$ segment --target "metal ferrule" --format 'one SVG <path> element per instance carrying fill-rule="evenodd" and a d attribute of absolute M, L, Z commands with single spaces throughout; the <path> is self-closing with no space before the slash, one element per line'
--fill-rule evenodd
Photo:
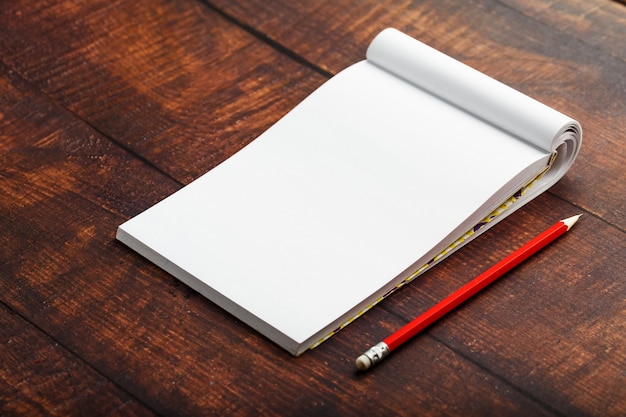
<path fill-rule="evenodd" d="M 380 342 L 375 345 L 365 352 L 364 351 L 364 355 L 368 357 L 371 361 L 372 365 L 373 366 L 389 355 L 390 351 L 386 343 Z"/>

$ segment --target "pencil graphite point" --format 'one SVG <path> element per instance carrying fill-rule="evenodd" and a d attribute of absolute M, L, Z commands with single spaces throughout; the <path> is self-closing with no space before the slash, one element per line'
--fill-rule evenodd
<path fill-rule="evenodd" d="M 582 215 L 583 214 L 578 214 L 580 215 L 576 215 L 563 220 L 562 221 L 568 228 L 568 230 L 575 224 Z"/>

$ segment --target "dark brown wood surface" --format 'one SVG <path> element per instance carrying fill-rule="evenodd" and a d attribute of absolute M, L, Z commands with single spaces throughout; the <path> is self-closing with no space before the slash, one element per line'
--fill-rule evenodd
<path fill-rule="evenodd" d="M 0 4 L 0 415 L 190 415 L 333 415 L 626 416 L 626 5 L 608 0 L 340 1 L 299 2 L 258 0 L 161 0 L 131 1 L 17 0 Z M 459 252 L 400 291 L 316 349 L 296 359 L 115 240 L 115 227 L 209 170 L 247 144 L 337 71 L 363 58 L 366 47 L 377 32 L 391 25 L 581 121 L 584 129 L 584 147 L 572 169 L 556 186 Z M 353 361 L 359 354 L 558 219 L 579 213 L 585 214 L 571 233 L 522 265 L 368 373 L 357 373 Z"/>

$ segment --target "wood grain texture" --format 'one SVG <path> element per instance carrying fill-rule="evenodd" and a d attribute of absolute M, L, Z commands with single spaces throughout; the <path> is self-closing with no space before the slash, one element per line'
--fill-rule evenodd
<path fill-rule="evenodd" d="M 114 384 L 57 343 L 45 337 L 39 329 L 34 328 L 4 306 L 0 306 L 0 315 L 2 323 L 0 327 L 0 353 L 2 360 L 0 379 L 0 414 L 5 415 L 44 416 L 81 416 L 86 410 L 97 410 L 97 415 L 116 416 L 153 416 L 152 412 Z"/>
<path fill-rule="evenodd" d="M 178 180 L 185 183 L 205 172 L 252 140 L 323 82 L 324 78 L 297 64 L 197 2 L 157 0 L 146 2 L 121 1 L 112 6 L 108 1 L 78 2 L 49 0 L 41 2 L 34 8 L 15 1 L 1 11 L 4 25 L 0 45 L 5 52 L 3 60 L 43 92 L 111 139 L 129 148 Z M 32 18 L 44 24 L 30 25 Z"/>
<path fill-rule="evenodd" d="M 580 0 L 558 1 L 532 0 L 499 0 L 504 4 L 543 24 L 553 27 L 567 35 L 574 37 L 607 53 L 623 59 L 623 40 L 622 35 L 626 21 L 626 6 L 615 1 L 592 1 Z"/>
<path fill-rule="evenodd" d="M 626 293 L 625 184 L 626 64 L 622 26 L 626 8 L 608 1 L 514 1 L 328 2 L 150 0 L 146 2 L 45 0 L 6 2 L 0 10 L 0 368 L 0 415 L 476 415 L 617 416 L 626 414 Z M 373 35 L 386 26 L 398 27 L 469 64 L 580 119 L 585 130 L 583 150 L 573 168 L 557 186 L 312 351 L 296 359 L 114 240 L 115 227 L 221 162 L 257 136 L 332 74 L 360 59 Z M 355 373 L 354 358 L 370 345 L 384 337 L 558 219 L 583 211 L 584 215 L 574 230 L 402 349 L 370 374 Z"/>

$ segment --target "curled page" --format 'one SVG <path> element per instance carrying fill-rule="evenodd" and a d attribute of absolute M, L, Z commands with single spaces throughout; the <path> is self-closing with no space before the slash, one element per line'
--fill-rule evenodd
<path fill-rule="evenodd" d="M 573 162 L 580 149 L 582 140 L 582 129 L 577 121 L 502 83 L 420 42 L 397 30 L 389 28 L 377 35 L 368 48 L 366 56 L 368 61 L 424 90 L 537 147 L 551 153 L 557 153 L 550 170 L 542 179 L 543 191 L 562 177 Z"/>

